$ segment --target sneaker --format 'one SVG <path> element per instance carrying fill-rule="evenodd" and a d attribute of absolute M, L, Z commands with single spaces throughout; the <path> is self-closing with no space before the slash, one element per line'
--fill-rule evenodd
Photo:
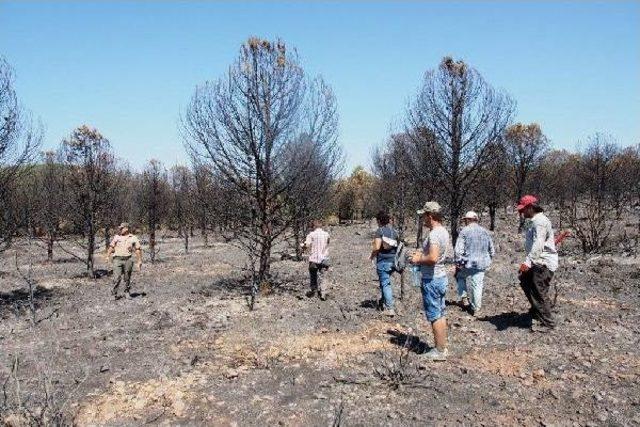
<path fill-rule="evenodd" d="M 470 306 L 469 298 L 466 296 L 465 296 L 461 298 L 460 301 L 461 306 L 465 308 Z"/>
<path fill-rule="evenodd" d="M 310 290 L 306 292 L 306 296 L 309 298 L 311 298 L 315 296 L 316 292 L 314 290 Z"/>
<path fill-rule="evenodd" d="M 395 316 L 395 312 L 394 309 L 385 309 L 382 314 L 389 317 L 393 317 Z"/>
<path fill-rule="evenodd" d="M 442 352 L 437 349 L 435 347 L 431 349 L 431 350 L 424 354 L 424 357 L 432 361 L 446 361 L 447 359 L 448 353 L 448 349 L 445 348 Z"/>
<path fill-rule="evenodd" d="M 318 295 L 321 301 L 325 301 L 327 300 L 327 296 L 324 294 L 318 293 Z"/>
<path fill-rule="evenodd" d="M 111 290 L 111 294 L 112 296 L 116 296 L 117 294 L 117 288 L 112 288 Z"/>
<path fill-rule="evenodd" d="M 471 308 L 470 307 L 470 312 L 471 316 L 477 319 L 480 315 L 480 311 L 478 308 L 478 310 Z"/>

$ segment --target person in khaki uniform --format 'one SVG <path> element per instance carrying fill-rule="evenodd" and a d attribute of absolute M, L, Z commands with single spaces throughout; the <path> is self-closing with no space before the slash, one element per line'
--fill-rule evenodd
<path fill-rule="evenodd" d="M 113 254 L 114 286 L 112 293 L 117 300 L 123 297 L 118 294 L 118 289 L 123 277 L 125 282 L 125 293 L 130 297 L 131 280 L 131 276 L 133 269 L 133 255 L 135 251 L 137 262 L 138 270 L 141 270 L 142 264 L 142 255 L 141 246 L 138 238 L 134 235 L 130 233 L 128 223 L 122 223 L 119 227 L 120 234 L 115 236 L 112 240 L 108 249 L 107 254 L 108 261 Z"/>

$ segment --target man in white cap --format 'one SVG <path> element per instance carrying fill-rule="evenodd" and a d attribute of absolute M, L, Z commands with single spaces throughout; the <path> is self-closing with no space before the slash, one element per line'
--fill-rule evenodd
<path fill-rule="evenodd" d="M 111 294 L 117 299 L 123 298 L 118 292 L 119 286 L 123 277 L 125 282 L 125 293 L 130 297 L 131 280 L 131 276 L 133 269 L 133 253 L 136 255 L 138 269 L 140 270 L 142 266 L 142 252 L 140 243 L 138 238 L 129 232 L 129 224 L 125 222 L 119 225 L 119 234 L 113 237 L 107 252 L 107 259 L 109 260 L 113 254 L 114 287 Z"/>
<path fill-rule="evenodd" d="M 469 307 L 473 316 L 477 317 L 482 305 L 482 297 L 484 276 L 485 272 L 490 265 L 495 255 L 495 248 L 491 236 L 487 230 L 479 225 L 477 212 L 469 211 L 463 217 L 464 226 L 459 235 L 455 245 L 456 278 L 459 299 L 463 306 Z"/>

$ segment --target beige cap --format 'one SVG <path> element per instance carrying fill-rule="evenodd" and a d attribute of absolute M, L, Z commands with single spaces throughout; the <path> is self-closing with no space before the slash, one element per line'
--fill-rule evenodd
<path fill-rule="evenodd" d="M 472 211 L 468 211 L 463 217 L 463 219 L 467 219 L 478 220 L 478 215 L 476 212 Z"/>
<path fill-rule="evenodd" d="M 417 211 L 418 216 L 419 215 L 423 215 L 427 213 L 439 213 L 441 212 L 441 208 L 440 204 L 434 201 L 429 201 L 424 204 L 423 208 Z"/>
<path fill-rule="evenodd" d="M 128 228 L 129 228 L 129 224 L 126 222 L 124 222 L 119 225 L 119 229 Z"/>

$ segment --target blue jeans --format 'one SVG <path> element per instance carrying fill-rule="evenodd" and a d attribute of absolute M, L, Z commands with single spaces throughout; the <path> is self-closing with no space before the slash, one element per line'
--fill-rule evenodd
<path fill-rule="evenodd" d="M 423 304 L 426 316 L 429 322 L 432 323 L 445 316 L 445 297 L 448 284 L 448 280 L 447 276 L 437 277 L 423 277 L 421 291 L 423 300 Z"/>
<path fill-rule="evenodd" d="M 376 263 L 376 268 L 379 279 L 380 286 L 383 304 L 385 309 L 393 309 L 394 304 L 392 287 L 391 278 L 393 271 L 394 264 L 393 260 L 381 260 Z"/>
<path fill-rule="evenodd" d="M 458 295 L 459 298 L 468 297 L 470 301 L 471 307 L 474 311 L 479 310 L 482 304 L 483 283 L 485 271 L 483 270 L 471 268 L 463 268 L 458 271 L 456 275 Z"/>

